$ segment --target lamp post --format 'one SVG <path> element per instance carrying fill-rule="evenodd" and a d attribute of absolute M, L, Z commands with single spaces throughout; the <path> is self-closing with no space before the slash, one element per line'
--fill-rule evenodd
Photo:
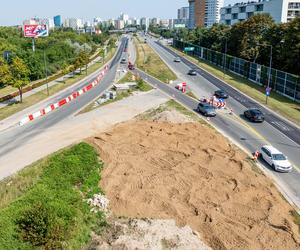
<path fill-rule="evenodd" d="M 223 79 L 225 79 L 226 73 L 226 65 L 227 51 L 227 46 L 228 40 L 226 36 L 225 41 L 225 48 L 224 59 L 223 60 L 224 64 L 223 68 L 224 70 Z"/>
<path fill-rule="evenodd" d="M 48 97 L 49 95 L 49 91 L 48 78 L 47 67 L 46 58 L 45 47 L 43 53 L 44 51 L 44 62 L 45 74 L 46 80 L 47 92 Z"/>
<path fill-rule="evenodd" d="M 272 70 L 272 60 L 273 46 L 268 44 L 257 44 L 262 46 L 266 46 L 270 47 L 270 54 L 269 69 L 268 79 L 266 92 L 269 91 L 270 89 L 271 74 Z M 268 104 L 268 99 L 269 95 L 266 93 L 266 104 Z"/>

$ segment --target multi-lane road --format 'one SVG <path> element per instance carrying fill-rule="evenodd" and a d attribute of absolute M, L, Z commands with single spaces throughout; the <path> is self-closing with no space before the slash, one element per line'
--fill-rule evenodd
<path fill-rule="evenodd" d="M 174 57 L 180 56 L 172 50 L 157 42 L 153 39 L 148 39 L 149 44 L 165 62 L 177 75 L 180 80 L 185 81 L 197 97 L 208 96 L 218 89 L 222 89 L 228 92 L 230 97 L 227 101 L 228 107 L 232 109 L 234 114 L 232 115 L 225 111 L 219 111 L 217 116 L 210 121 L 215 126 L 238 144 L 249 152 L 253 152 L 265 144 L 271 144 L 286 154 L 295 167 L 293 172 L 284 174 L 275 172 L 263 162 L 261 162 L 268 173 L 274 177 L 279 184 L 293 200 L 300 209 L 300 128 L 289 122 L 270 111 L 242 93 L 226 84 L 195 65 L 181 56 L 181 63 L 174 62 Z M 152 84 L 160 89 L 165 93 L 173 97 L 192 110 L 196 109 L 198 102 L 179 92 L 172 86 L 164 84 L 141 71 L 138 73 Z M 265 113 L 266 121 L 261 124 L 257 124 L 246 121 L 242 114 L 248 107 L 258 107 Z M 198 76 L 188 76 L 187 73 L 191 68 L 196 69 Z"/>
<path fill-rule="evenodd" d="M 125 52 L 125 47 L 128 46 L 128 38 L 123 37 L 120 45 L 114 57 L 109 66 L 109 70 L 102 80 L 100 84 L 96 85 L 93 89 L 80 96 L 74 101 L 69 103 L 39 119 L 35 120 L 28 124 L 24 126 L 14 126 L 14 127 L 0 132 L 0 160 L 3 155 L 8 153 L 17 148 L 21 147 L 29 140 L 33 139 L 37 135 L 42 133 L 49 128 L 75 114 L 84 107 L 106 90 L 112 86 L 121 57 L 126 57 L 128 52 Z M 84 86 L 96 79 L 96 75 L 92 75 L 92 76 L 80 84 L 75 87 L 64 92 L 59 95 L 59 98 L 64 98 L 68 96 L 73 92 L 80 90 Z M 5 177 L 5 173 L 0 174 L 0 179 Z M 56 140 L 53 137 L 52 140 Z"/>

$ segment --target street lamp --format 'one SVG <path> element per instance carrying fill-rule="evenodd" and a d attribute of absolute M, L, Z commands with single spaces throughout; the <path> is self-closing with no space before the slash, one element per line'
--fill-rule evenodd
<path fill-rule="evenodd" d="M 226 65 L 227 51 L 227 47 L 228 39 L 226 36 L 225 41 L 225 48 L 224 59 L 223 60 L 224 64 L 223 68 L 224 70 L 223 79 L 225 79 L 226 73 Z"/>
<path fill-rule="evenodd" d="M 258 45 L 271 47 L 270 48 L 270 56 L 269 69 L 269 73 L 268 78 L 267 87 L 266 91 L 269 91 L 270 89 L 271 74 L 272 70 L 272 60 L 273 46 L 268 44 L 261 44 L 258 43 Z M 269 96 L 266 92 L 266 104 L 268 104 L 268 98 Z"/>
<path fill-rule="evenodd" d="M 48 79 L 47 66 L 46 62 L 46 58 L 45 47 L 43 53 L 44 51 L 44 64 L 45 72 L 46 80 L 47 92 L 47 96 L 49 96 L 49 90 Z"/>

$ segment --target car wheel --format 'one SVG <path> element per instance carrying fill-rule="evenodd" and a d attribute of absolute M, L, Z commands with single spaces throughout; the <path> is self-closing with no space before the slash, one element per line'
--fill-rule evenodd
<path fill-rule="evenodd" d="M 274 164 L 272 164 L 272 167 L 274 171 L 278 171 L 277 170 Z"/>

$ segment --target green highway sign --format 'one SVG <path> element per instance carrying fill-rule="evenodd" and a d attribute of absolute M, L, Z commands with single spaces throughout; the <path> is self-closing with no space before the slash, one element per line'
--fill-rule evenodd
<path fill-rule="evenodd" d="M 195 50 L 195 48 L 193 47 L 185 47 L 184 50 L 184 52 L 190 52 Z"/>

